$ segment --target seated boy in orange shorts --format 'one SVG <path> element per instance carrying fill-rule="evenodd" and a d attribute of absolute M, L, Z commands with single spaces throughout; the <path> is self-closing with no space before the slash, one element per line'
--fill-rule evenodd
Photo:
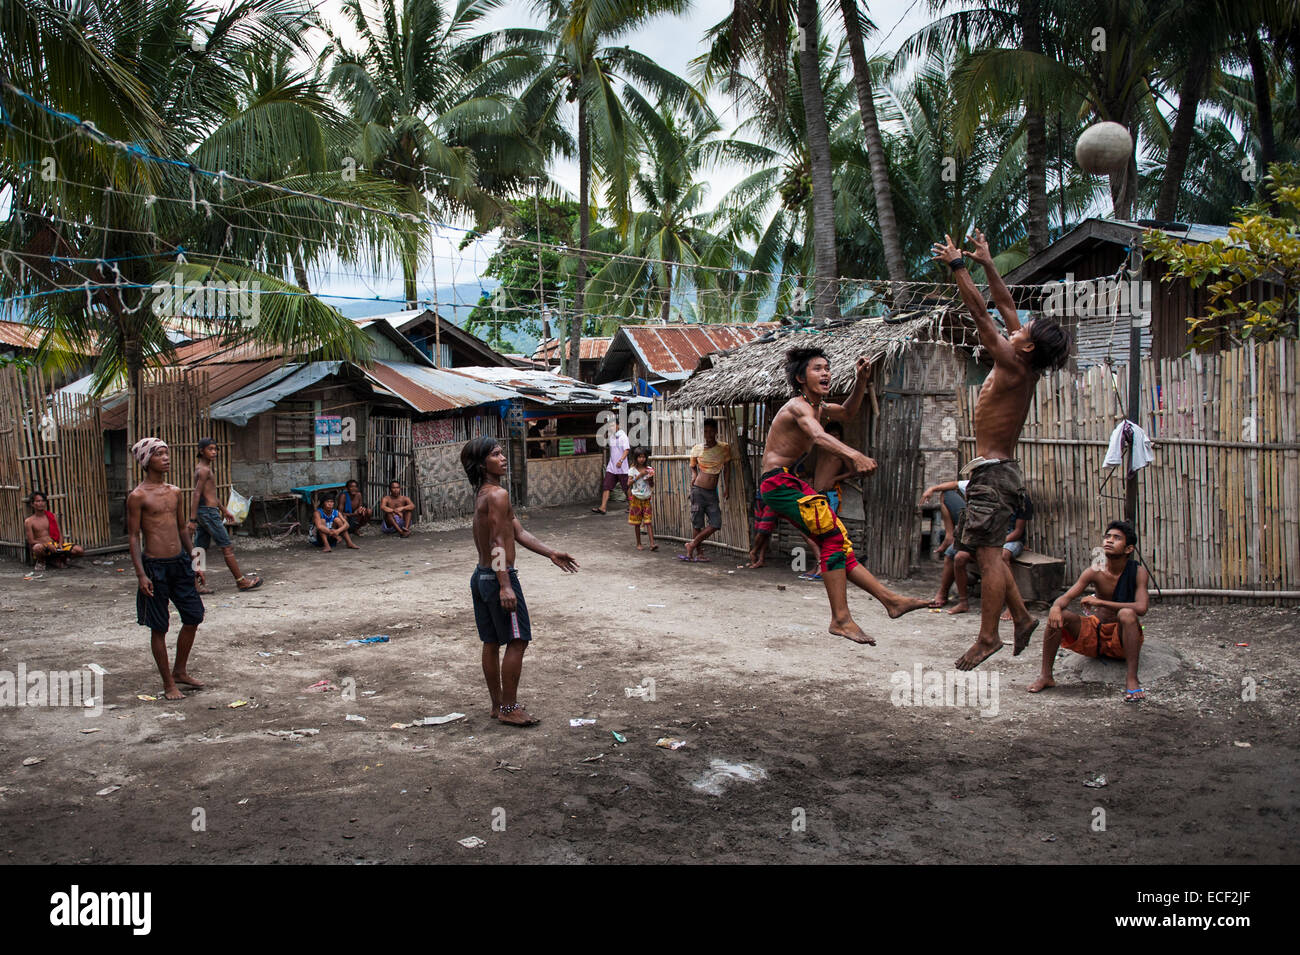
<path fill-rule="evenodd" d="M 1106 564 L 1099 568 L 1095 565 L 1084 571 L 1072 587 L 1054 602 L 1048 617 L 1040 677 L 1027 688 L 1032 694 L 1053 686 L 1053 664 L 1059 646 L 1085 656 L 1126 660 L 1127 666 L 1126 702 L 1135 702 L 1146 698 L 1138 679 L 1138 662 L 1144 633 L 1138 619 L 1148 610 L 1148 572 L 1130 556 L 1135 551 L 1137 539 L 1133 526 L 1126 521 L 1112 521 L 1107 527 L 1102 546 Z M 1079 603 L 1090 613 L 1076 614 L 1065 608 L 1089 586 L 1095 588 L 1095 595 L 1083 596 Z"/>

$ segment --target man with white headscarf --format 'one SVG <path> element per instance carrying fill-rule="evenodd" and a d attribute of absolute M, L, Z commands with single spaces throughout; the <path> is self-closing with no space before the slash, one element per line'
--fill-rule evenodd
<path fill-rule="evenodd" d="M 169 450 L 165 442 L 155 437 L 147 437 L 136 442 L 130 450 L 145 471 L 145 477 L 127 497 L 127 525 L 131 558 L 138 577 L 137 622 L 151 630 L 152 652 L 164 685 L 167 700 L 179 700 L 184 698 L 177 684 L 200 688 L 204 685 L 188 675 L 187 664 L 198 626 L 204 619 L 204 608 L 195 585 L 195 570 L 190 555 L 193 549 L 188 529 L 184 501 L 179 488 L 164 480 L 170 465 Z M 169 601 L 179 610 L 182 626 L 177 639 L 175 666 L 169 666 L 165 639 L 170 617 Z M 140 537 L 144 538 L 142 554 Z"/>

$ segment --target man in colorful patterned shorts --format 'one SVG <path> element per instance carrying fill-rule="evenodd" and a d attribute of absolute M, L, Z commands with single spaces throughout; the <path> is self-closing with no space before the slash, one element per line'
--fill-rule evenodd
<path fill-rule="evenodd" d="M 813 448 L 840 457 L 854 474 L 865 475 L 875 471 L 875 462 L 824 431 L 822 420 L 848 421 L 855 420 L 870 374 L 870 362 L 860 357 L 853 391 L 846 405 L 826 404 L 831 382 L 830 365 L 825 353 L 819 348 L 792 348 L 787 354 L 786 377 L 795 395 L 775 416 L 767 437 L 760 488 L 760 503 L 790 522 L 818 544 L 821 553 L 820 568 L 831 606 L 832 617 L 829 632 L 859 643 L 876 644 L 850 616 L 847 599 L 847 580 L 867 591 L 884 605 L 892 619 L 927 606 L 926 600 L 904 597 L 889 590 L 856 560 L 844 527 L 826 497 L 794 473 L 795 463 Z"/>

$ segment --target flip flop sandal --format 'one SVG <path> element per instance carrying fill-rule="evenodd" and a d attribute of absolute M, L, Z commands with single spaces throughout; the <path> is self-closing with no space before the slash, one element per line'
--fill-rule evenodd
<path fill-rule="evenodd" d="M 1126 688 L 1124 699 L 1126 703 L 1139 703 L 1146 700 L 1144 687 L 1131 690 Z M 1143 694 L 1141 697 L 1136 694 Z"/>
<path fill-rule="evenodd" d="M 201 586 L 196 588 L 196 592 L 201 595 L 211 595 L 215 593 L 212 589 L 205 586 Z"/>
<path fill-rule="evenodd" d="M 591 507 L 591 512 L 603 515 L 607 515 L 607 511 L 601 509 L 596 507 Z"/>
<path fill-rule="evenodd" d="M 242 591 L 250 591 L 260 587 L 263 582 L 262 578 L 256 575 L 244 575 L 239 579 L 246 581 L 251 580 L 254 582 L 246 586 L 238 585 L 238 589 Z"/>

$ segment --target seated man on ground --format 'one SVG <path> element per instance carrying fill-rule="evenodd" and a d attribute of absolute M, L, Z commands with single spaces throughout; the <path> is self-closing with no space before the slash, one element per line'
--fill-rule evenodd
<path fill-rule="evenodd" d="M 1106 565 L 1086 569 L 1071 588 L 1054 602 L 1048 617 L 1040 677 L 1027 688 L 1032 694 L 1054 686 L 1053 667 L 1058 646 L 1086 656 L 1126 660 L 1127 666 L 1126 703 L 1147 698 L 1138 678 L 1139 656 L 1144 637 L 1139 619 L 1148 609 L 1148 572 L 1131 557 L 1138 541 L 1134 528 L 1127 521 L 1112 521 L 1107 527 L 1102 545 Z M 1080 604 L 1089 613 L 1077 614 L 1065 609 L 1091 585 L 1096 594 L 1081 597 Z"/>
<path fill-rule="evenodd" d="M 329 552 L 342 541 L 349 549 L 359 549 L 359 546 L 352 542 L 348 520 L 337 510 L 335 495 L 329 494 L 322 499 L 321 505 L 313 510 L 311 526 L 308 531 L 308 541 L 325 552 Z"/>
<path fill-rule="evenodd" d="M 347 482 L 339 501 L 340 509 L 349 524 L 350 531 L 359 536 L 361 528 L 368 524 L 373 516 L 374 510 L 365 505 L 359 482 L 355 478 Z"/>
<path fill-rule="evenodd" d="M 48 509 L 48 499 L 42 491 L 34 491 L 27 502 L 34 512 L 24 520 L 25 537 L 33 558 L 35 571 L 44 571 L 47 565 L 57 568 L 65 567 L 70 559 L 84 556 L 84 549 L 63 537 L 56 515 Z"/>
<path fill-rule="evenodd" d="M 969 611 L 967 566 L 975 554 L 960 544 L 959 530 L 966 503 L 965 496 L 968 480 L 955 480 L 928 487 L 921 498 L 922 505 L 934 494 L 940 494 L 940 511 L 945 529 L 945 537 L 935 552 L 936 557 L 942 556 L 944 564 L 939 588 L 935 598 L 930 603 L 930 609 L 937 610 L 948 604 L 948 595 L 954 583 L 957 589 L 958 603 L 947 612 L 951 615 L 964 613 Z"/>
<path fill-rule="evenodd" d="M 390 482 L 388 494 L 380 500 L 380 509 L 382 516 L 381 531 L 386 534 L 397 533 L 401 538 L 409 537 L 414 521 L 415 506 L 411 498 L 403 493 L 401 483 L 394 480 Z"/>

